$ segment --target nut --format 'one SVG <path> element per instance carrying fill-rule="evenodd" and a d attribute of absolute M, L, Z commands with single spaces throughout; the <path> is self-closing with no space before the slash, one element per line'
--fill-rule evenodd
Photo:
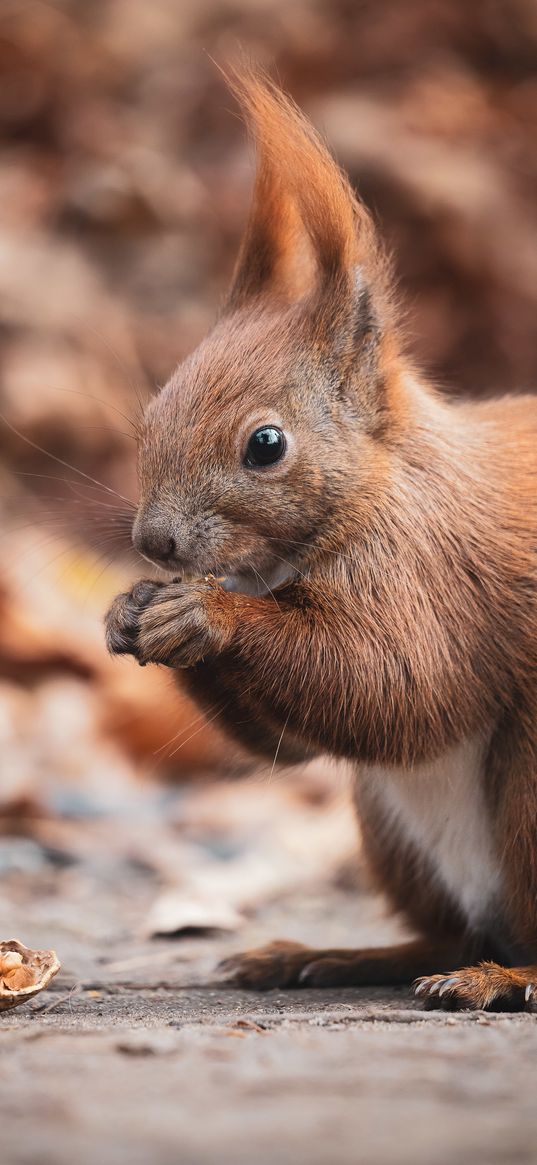
<path fill-rule="evenodd" d="M 45 988 L 60 969 L 58 958 L 53 950 L 33 950 L 16 940 L 8 940 L 0 943 L 0 1010 L 8 1009 L 26 1001 Z"/>
<path fill-rule="evenodd" d="M 11 992 L 19 990 L 26 987 L 34 985 L 36 978 L 36 974 L 33 968 L 24 964 L 22 955 L 19 951 L 9 950 L 2 956 L 0 956 L 0 984 Z"/>

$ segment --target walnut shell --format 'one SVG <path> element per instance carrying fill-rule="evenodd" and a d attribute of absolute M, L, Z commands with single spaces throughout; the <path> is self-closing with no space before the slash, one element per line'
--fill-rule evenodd
<path fill-rule="evenodd" d="M 16 940 L 0 941 L 0 965 L 3 958 L 11 954 L 16 954 L 21 957 L 20 970 L 26 973 L 18 975 L 14 971 L 4 976 L 0 976 L 0 1011 L 14 1007 L 25 1002 L 48 986 L 50 982 L 60 969 L 60 963 L 54 950 L 33 950 Z M 31 977 L 32 981 L 27 986 L 17 986 L 18 982 L 27 981 Z M 8 960 L 10 964 L 20 960 Z"/>

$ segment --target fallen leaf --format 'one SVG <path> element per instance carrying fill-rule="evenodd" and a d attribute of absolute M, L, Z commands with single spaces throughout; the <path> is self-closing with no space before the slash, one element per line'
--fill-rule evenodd
<path fill-rule="evenodd" d="M 203 933 L 216 930 L 235 931 L 243 924 L 244 918 L 229 901 L 206 898 L 190 889 L 184 891 L 172 889 L 163 893 L 154 903 L 147 922 L 147 932 L 153 937 L 179 935 L 185 932 L 199 931 Z"/>

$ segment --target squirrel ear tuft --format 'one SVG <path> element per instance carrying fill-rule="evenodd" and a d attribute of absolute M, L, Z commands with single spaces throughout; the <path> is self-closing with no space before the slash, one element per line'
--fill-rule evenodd
<path fill-rule="evenodd" d="M 267 293 L 291 300 L 313 294 L 318 301 L 327 300 L 336 290 L 339 300 L 347 292 L 350 298 L 355 298 L 357 267 L 367 283 L 379 277 L 383 265 L 371 219 L 317 133 L 298 108 L 264 75 L 246 67 L 234 70 L 229 81 L 242 109 L 255 142 L 257 166 L 252 206 L 226 306 L 233 309 L 254 296 Z"/>

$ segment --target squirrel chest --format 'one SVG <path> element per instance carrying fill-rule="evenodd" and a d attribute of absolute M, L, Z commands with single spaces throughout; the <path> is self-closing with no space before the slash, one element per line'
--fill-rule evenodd
<path fill-rule="evenodd" d="M 488 742 L 476 739 L 461 744 L 436 760 L 408 770 L 370 766 L 361 769 L 357 793 L 361 808 L 375 815 L 378 830 L 387 835 L 394 830 L 402 845 L 409 845 L 433 875 L 472 928 L 484 927 L 495 920 L 501 897 L 501 876 L 499 859 L 494 846 L 492 823 L 483 785 L 483 764 Z"/>

